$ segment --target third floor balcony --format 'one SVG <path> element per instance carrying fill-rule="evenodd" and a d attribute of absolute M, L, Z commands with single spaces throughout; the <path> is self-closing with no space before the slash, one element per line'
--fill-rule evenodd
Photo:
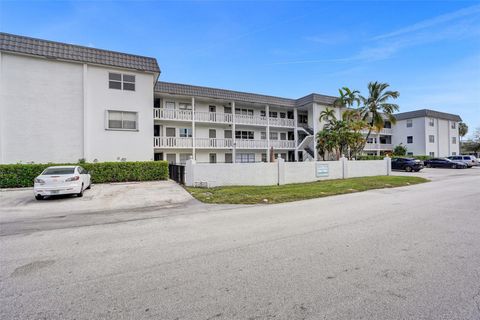
<path fill-rule="evenodd" d="M 251 125 L 267 126 L 267 124 L 274 127 L 286 127 L 293 128 L 295 124 L 294 119 L 282 118 L 276 118 L 263 116 L 239 114 L 223 113 L 198 111 L 175 109 L 154 108 L 153 112 L 154 114 L 154 119 L 161 120 L 188 121 L 192 121 L 194 116 L 196 122 L 232 124 L 235 122 L 236 124 Z"/>

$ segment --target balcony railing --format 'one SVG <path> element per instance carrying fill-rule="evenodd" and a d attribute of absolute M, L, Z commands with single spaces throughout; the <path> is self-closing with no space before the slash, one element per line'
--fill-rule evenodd
<path fill-rule="evenodd" d="M 154 137 L 154 148 L 192 148 L 195 143 L 195 148 L 204 149 L 267 149 L 268 145 L 267 140 L 239 139 L 234 140 L 230 138 L 225 139 L 209 138 L 197 138 L 193 142 L 193 138 L 173 137 Z M 295 142 L 291 140 L 270 140 L 270 147 L 277 149 L 295 149 Z"/>
<path fill-rule="evenodd" d="M 366 143 L 364 149 L 367 150 L 393 150 L 393 144 L 386 144 Z"/>
<path fill-rule="evenodd" d="M 202 122 L 224 123 L 233 123 L 233 115 L 231 114 L 223 113 L 209 112 L 195 111 L 195 121 Z"/>
<path fill-rule="evenodd" d="M 190 110 L 167 109 L 161 108 L 154 108 L 154 119 L 173 120 L 191 121 L 192 119 L 192 113 L 194 113 Z"/>
<path fill-rule="evenodd" d="M 159 148 L 192 148 L 193 146 L 193 139 L 191 138 L 175 137 L 154 137 L 154 147 Z"/>
<path fill-rule="evenodd" d="M 382 128 L 378 133 L 380 134 L 387 135 L 391 135 L 393 134 L 393 130 L 390 128 Z M 371 132 L 371 136 L 372 135 L 378 134 L 377 133 L 376 131 L 372 130 Z M 368 130 L 362 130 L 361 132 L 365 134 L 369 133 L 368 132 Z"/>
<path fill-rule="evenodd" d="M 195 121 L 199 122 L 222 123 L 230 124 L 234 122 L 238 124 L 251 125 L 256 125 L 267 126 L 267 117 L 250 115 L 238 114 L 235 115 L 226 113 L 222 113 L 199 111 L 194 111 Z M 189 110 L 154 108 L 154 119 L 166 120 L 193 121 L 193 111 Z M 269 121 L 270 126 L 281 127 L 289 127 L 293 128 L 295 125 L 294 119 L 280 118 L 271 118 L 270 116 Z"/>

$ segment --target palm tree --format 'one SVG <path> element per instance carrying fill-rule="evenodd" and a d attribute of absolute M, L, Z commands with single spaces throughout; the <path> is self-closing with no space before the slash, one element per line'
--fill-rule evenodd
<path fill-rule="evenodd" d="M 357 103 L 358 107 L 360 103 L 359 97 L 359 93 L 361 93 L 357 90 L 353 90 L 353 91 L 347 87 L 342 87 L 339 91 L 339 96 L 333 103 L 334 107 L 350 107 Z"/>
<path fill-rule="evenodd" d="M 363 119 L 369 123 L 369 129 L 365 141 L 367 141 L 374 128 L 377 132 L 384 128 L 384 115 L 391 123 L 395 124 L 396 120 L 393 113 L 399 110 L 399 105 L 388 102 L 391 99 L 397 99 L 400 95 L 398 91 L 387 90 L 389 84 L 375 81 L 368 84 L 369 95 L 367 98 L 360 95 L 359 98 L 362 104 L 361 111 L 363 115 Z"/>
<path fill-rule="evenodd" d="M 320 113 L 319 121 L 322 122 L 324 119 L 326 123 L 327 121 L 327 125 L 337 120 L 336 118 L 335 111 L 334 109 L 327 108 Z"/>
<path fill-rule="evenodd" d="M 462 153 L 461 149 L 462 147 L 462 139 L 468 132 L 468 126 L 467 124 L 463 122 L 459 122 L 458 125 L 459 134 L 460 140 L 459 138 L 460 149 L 460 153 Z"/>

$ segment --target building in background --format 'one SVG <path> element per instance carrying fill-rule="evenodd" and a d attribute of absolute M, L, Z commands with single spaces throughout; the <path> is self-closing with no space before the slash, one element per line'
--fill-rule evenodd
<path fill-rule="evenodd" d="M 0 163 L 21 163 L 74 162 L 84 158 L 87 162 L 120 161 L 165 160 L 174 163 L 184 163 L 191 155 L 199 162 L 251 162 L 270 161 L 271 156 L 283 158 L 288 161 L 304 161 L 317 159 L 315 135 L 325 124 L 319 121 L 320 113 L 327 108 L 333 108 L 334 97 L 315 93 L 296 99 L 158 81 L 160 71 L 156 59 L 152 58 L 8 34 L 0 33 Z M 396 126 L 387 121 L 383 130 L 371 135 L 363 152 L 370 154 L 383 154 L 391 151 L 398 143 L 403 143 L 411 153 L 444 156 L 458 154 L 458 123 L 461 117 L 428 110 L 398 114 Z M 341 116 L 343 109 L 335 107 L 337 117 Z"/>

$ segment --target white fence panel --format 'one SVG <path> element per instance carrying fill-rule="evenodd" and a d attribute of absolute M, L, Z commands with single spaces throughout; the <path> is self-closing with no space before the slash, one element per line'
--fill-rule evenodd
<path fill-rule="evenodd" d="M 347 161 L 346 175 L 348 178 L 369 176 L 388 175 L 388 169 L 387 165 L 386 160 L 358 160 L 356 161 Z"/>
<path fill-rule="evenodd" d="M 307 162 L 285 162 L 285 184 L 295 183 L 314 182 L 312 181 L 335 179 L 343 179 L 343 174 L 342 161 L 320 161 L 318 162 L 311 161 Z M 317 168 L 318 169 L 322 169 L 322 173 L 318 172 Z M 327 168 L 327 173 L 325 173 L 325 168 Z"/>

